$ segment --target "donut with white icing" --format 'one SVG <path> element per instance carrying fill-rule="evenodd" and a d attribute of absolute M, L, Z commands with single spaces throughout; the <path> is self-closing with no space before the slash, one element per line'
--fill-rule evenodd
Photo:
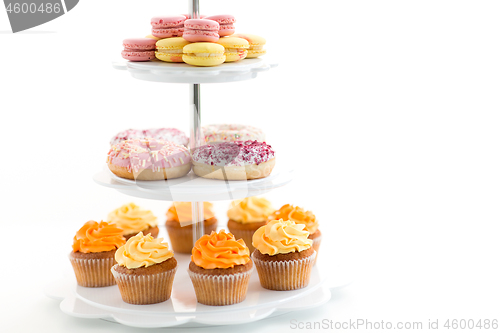
<path fill-rule="evenodd" d="M 240 141 L 216 143 L 202 146 L 195 149 L 192 155 L 193 170 L 195 174 L 201 177 L 213 179 L 230 180 L 242 180 L 263 178 L 269 176 L 273 169 L 275 164 L 275 154 L 271 147 L 264 142 L 252 141 Z"/>
<path fill-rule="evenodd" d="M 133 139 L 123 141 L 111 147 L 108 153 L 107 162 L 110 171 L 119 177 L 134 180 L 159 180 L 177 178 L 186 175 L 191 169 L 191 156 L 189 151 L 184 146 L 176 144 L 170 141 L 158 140 L 150 138 L 144 139 Z"/>
<path fill-rule="evenodd" d="M 263 131 L 255 127 L 245 125 L 233 124 L 214 124 L 202 127 L 202 129 L 205 140 L 206 143 L 221 142 L 229 142 L 240 141 L 255 140 L 261 142 L 265 142 L 265 135 Z"/>
<path fill-rule="evenodd" d="M 180 145 L 188 146 L 189 139 L 184 132 L 179 130 L 175 128 L 153 128 L 151 129 L 140 130 L 136 129 L 130 129 L 120 132 L 113 137 L 110 142 L 111 146 L 118 144 L 122 141 L 132 139 L 136 139 L 153 138 L 159 140 L 170 141 Z"/>

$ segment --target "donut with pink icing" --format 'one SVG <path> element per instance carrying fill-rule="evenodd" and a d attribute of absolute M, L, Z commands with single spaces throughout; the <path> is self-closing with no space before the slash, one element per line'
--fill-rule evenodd
<path fill-rule="evenodd" d="M 202 129 L 205 140 L 206 143 L 219 142 L 228 142 L 241 141 L 254 140 L 262 142 L 266 141 L 265 140 L 265 135 L 263 131 L 258 128 L 252 126 L 236 124 L 213 124 L 211 125 L 203 126 Z"/>
<path fill-rule="evenodd" d="M 264 142 L 250 141 L 221 142 L 202 146 L 195 149 L 192 155 L 193 170 L 196 175 L 205 178 L 227 180 L 240 180 L 264 178 L 270 175 L 275 165 L 275 153 L 272 149 L 272 147 Z"/>
<path fill-rule="evenodd" d="M 159 180 L 177 178 L 184 176 L 191 170 L 191 156 L 187 148 L 169 141 L 159 140 L 150 138 L 144 139 L 134 139 L 126 140 L 112 146 L 108 153 L 107 162 L 110 171 L 119 177 L 134 180 Z"/>
<path fill-rule="evenodd" d="M 129 129 L 118 133 L 111 139 L 110 144 L 112 146 L 117 144 L 124 140 L 135 139 L 153 138 L 159 140 L 170 141 L 180 145 L 188 146 L 189 139 L 184 132 L 179 130 L 175 128 L 154 128 L 150 129 L 141 130 L 135 129 Z"/>

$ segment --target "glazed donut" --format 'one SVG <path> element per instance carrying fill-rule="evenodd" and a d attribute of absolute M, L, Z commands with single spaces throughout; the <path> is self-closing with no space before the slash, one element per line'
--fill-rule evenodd
<path fill-rule="evenodd" d="M 191 170 L 191 157 L 189 151 L 183 146 L 168 141 L 158 140 L 150 138 L 144 139 L 133 139 L 123 141 L 116 145 L 112 146 L 108 153 L 107 162 L 109 170 L 119 177 L 128 179 L 147 180 L 159 180 L 177 178 L 185 175 Z"/>
<path fill-rule="evenodd" d="M 189 140 L 185 133 L 175 128 L 155 128 L 143 130 L 130 129 L 123 131 L 117 134 L 111 139 L 110 144 L 112 146 L 117 144 L 124 140 L 135 139 L 153 138 L 159 140 L 170 141 L 180 145 L 188 146 Z"/>
<path fill-rule="evenodd" d="M 264 142 L 250 141 L 240 141 L 216 143 L 202 146 L 195 149 L 192 156 L 193 166 L 193 170 L 196 175 L 205 178 L 227 180 L 242 180 L 263 178 L 269 176 L 275 164 L 275 154 L 271 147 Z"/>
<path fill-rule="evenodd" d="M 206 143 L 219 142 L 229 142 L 240 141 L 255 140 L 261 142 L 265 142 L 265 135 L 263 131 L 255 127 L 245 125 L 231 124 L 215 124 L 202 127 L 202 128 Z"/>

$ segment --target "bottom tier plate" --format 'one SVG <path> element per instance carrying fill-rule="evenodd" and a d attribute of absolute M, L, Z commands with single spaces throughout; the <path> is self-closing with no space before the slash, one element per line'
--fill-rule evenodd
<path fill-rule="evenodd" d="M 82 318 L 98 318 L 136 327 L 157 327 L 186 326 L 193 327 L 211 325 L 227 325 L 247 323 L 256 321 L 288 312 L 320 306 L 328 301 L 331 296 L 330 288 L 336 288 L 343 287 L 343 283 L 333 283 L 332 279 L 325 284 L 326 276 L 319 263 L 314 267 L 309 285 L 303 289 L 291 291 L 271 291 L 261 287 L 256 269 L 252 273 L 246 299 L 240 303 L 228 306 L 208 306 L 197 303 L 194 291 L 187 272 L 190 256 L 175 254 L 179 265 L 176 274 L 171 299 L 165 302 L 151 305 L 133 305 L 123 302 L 118 287 L 114 286 L 102 288 L 86 288 L 77 286 L 74 276 L 69 275 L 63 281 L 55 281 L 46 288 L 46 295 L 55 299 L 62 300 L 60 307 L 63 312 L 69 315 Z"/>

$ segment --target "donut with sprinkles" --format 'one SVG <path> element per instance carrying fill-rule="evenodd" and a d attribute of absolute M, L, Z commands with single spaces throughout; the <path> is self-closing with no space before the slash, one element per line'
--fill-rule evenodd
<path fill-rule="evenodd" d="M 250 140 L 246 141 L 224 142 L 205 145 L 194 149 L 192 156 L 193 170 L 195 174 L 201 177 L 213 179 L 228 180 L 244 180 L 264 178 L 270 175 L 275 165 L 275 153 L 271 146 L 263 142 L 253 141 Z"/>

